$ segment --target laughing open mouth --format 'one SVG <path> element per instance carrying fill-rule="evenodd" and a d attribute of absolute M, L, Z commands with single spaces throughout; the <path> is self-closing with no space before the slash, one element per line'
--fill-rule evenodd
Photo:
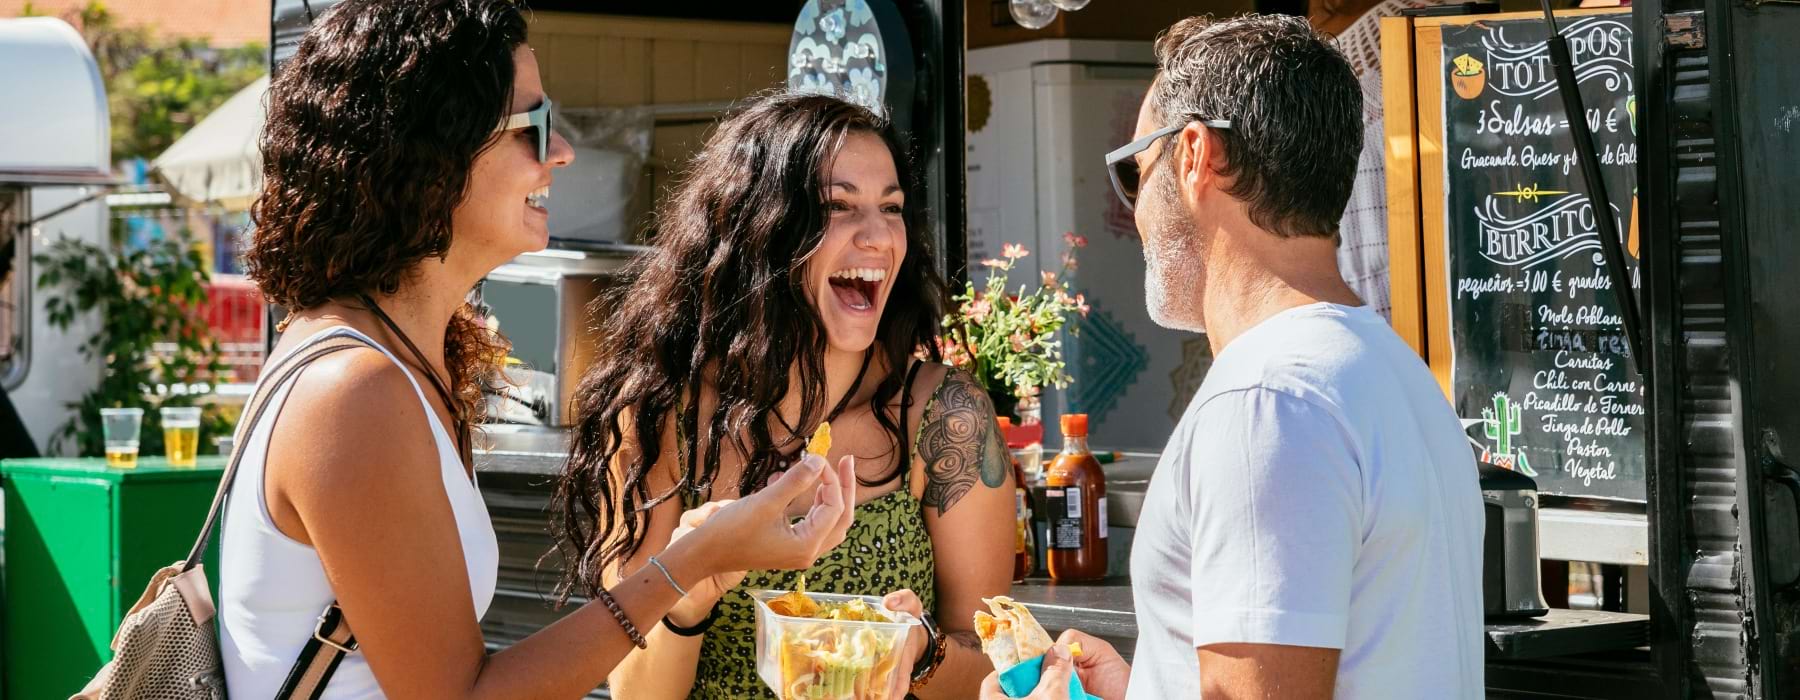
<path fill-rule="evenodd" d="M 828 281 L 834 293 L 850 309 L 860 311 L 872 309 L 881 282 L 885 280 L 887 274 L 886 270 L 875 268 L 850 268 L 832 274 Z"/>

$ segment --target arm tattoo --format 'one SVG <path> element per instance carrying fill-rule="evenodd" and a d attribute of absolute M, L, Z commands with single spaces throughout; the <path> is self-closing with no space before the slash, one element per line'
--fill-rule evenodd
<path fill-rule="evenodd" d="M 998 432 L 991 401 L 982 389 L 964 373 L 955 371 L 939 389 L 932 414 L 927 416 L 919 438 L 919 453 L 927 467 L 927 482 L 922 501 L 928 507 L 937 507 L 940 517 L 972 489 L 977 481 L 990 488 L 999 488 L 1005 484 L 1010 465 L 1004 444 Z"/>

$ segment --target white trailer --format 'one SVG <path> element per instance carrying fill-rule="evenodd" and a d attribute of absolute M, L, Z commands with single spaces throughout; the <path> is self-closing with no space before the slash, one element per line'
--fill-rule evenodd
<path fill-rule="evenodd" d="M 50 327 L 31 257 L 64 236 L 102 246 L 107 242 L 108 214 L 104 194 L 112 183 L 108 102 L 97 65 L 81 36 L 69 24 L 54 18 L 0 19 L 0 94 L 0 250 L 12 239 L 11 274 L 0 287 L 0 387 L 9 396 L 38 449 L 47 451 L 50 435 L 69 418 L 68 406 L 98 383 L 102 371 L 98 361 L 82 357 L 78 346 L 96 330 L 101 320 L 91 315 L 65 330 Z"/>

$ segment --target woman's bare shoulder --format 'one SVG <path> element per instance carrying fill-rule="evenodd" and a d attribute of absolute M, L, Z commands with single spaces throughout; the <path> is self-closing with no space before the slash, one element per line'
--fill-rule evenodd
<path fill-rule="evenodd" d="M 1005 485 L 1011 469 L 1003 441 L 999 435 L 992 403 L 985 390 L 968 372 L 949 368 L 936 387 L 920 428 L 917 454 L 924 464 L 926 481 L 921 499 L 924 505 L 943 515 L 977 487 L 998 488 Z"/>
<path fill-rule="evenodd" d="M 368 486 L 406 472 L 408 466 L 435 468 L 439 458 L 424 405 L 406 372 L 374 348 L 356 348 L 318 359 L 295 377 L 283 405 L 269 408 L 277 412 L 269 458 L 271 464 L 306 476 L 305 481 L 332 488 Z M 365 468 L 372 463 L 386 466 L 380 469 Z"/>

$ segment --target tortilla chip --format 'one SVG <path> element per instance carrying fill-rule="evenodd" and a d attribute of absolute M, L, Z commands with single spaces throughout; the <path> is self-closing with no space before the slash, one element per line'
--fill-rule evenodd
<path fill-rule="evenodd" d="M 766 605 L 776 614 L 790 617 L 811 618 L 816 616 L 821 610 L 821 605 L 799 589 L 785 594 L 769 601 Z"/>
<path fill-rule="evenodd" d="M 806 448 L 806 452 L 826 458 L 832 445 L 831 431 L 829 422 L 822 422 L 808 441 Z"/>

